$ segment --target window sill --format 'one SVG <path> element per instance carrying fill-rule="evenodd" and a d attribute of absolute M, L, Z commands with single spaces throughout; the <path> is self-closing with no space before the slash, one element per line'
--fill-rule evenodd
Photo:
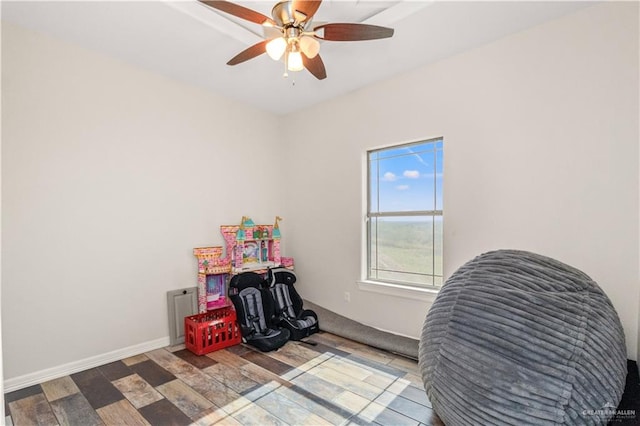
<path fill-rule="evenodd" d="M 376 281 L 362 280 L 357 282 L 359 290 L 373 292 L 381 294 L 406 298 L 430 302 L 434 301 L 439 292 L 438 290 L 434 289 L 420 288 L 406 285 L 384 282 Z"/>

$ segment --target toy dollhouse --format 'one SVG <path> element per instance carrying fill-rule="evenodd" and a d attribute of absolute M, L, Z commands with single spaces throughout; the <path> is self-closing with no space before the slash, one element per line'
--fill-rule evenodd
<path fill-rule="evenodd" d="M 229 304 L 226 291 L 228 282 L 231 276 L 243 272 L 252 271 L 265 274 L 268 268 L 281 265 L 293 269 L 293 258 L 281 257 L 280 246 L 281 235 L 278 222 L 283 219 L 277 216 L 273 225 L 257 225 L 248 217 L 243 217 L 239 225 L 224 225 L 220 227 L 225 243 L 225 248 L 223 257 L 223 247 L 211 247 L 195 248 L 193 252 L 198 260 L 198 310 L 200 314 Z"/>

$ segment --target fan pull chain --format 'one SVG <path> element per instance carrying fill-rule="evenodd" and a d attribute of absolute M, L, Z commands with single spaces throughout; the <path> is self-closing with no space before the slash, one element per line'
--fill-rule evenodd
<path fill-rule="evenodd" d="M 287 78 L 288 76 L 288 56 L 287 52 L 285 52 L 284 57 L 284 71 L 283 78 Z"/>
<path fill-rule="evenodd" d="M 283 78 L 288 78 L 289 75 L 288 70 L 288 56 L 285 52 L 284 61 L 284 69 Z M 296 84 L 295 77 L 292 81 L 292 86 L 295 86 Z"/>

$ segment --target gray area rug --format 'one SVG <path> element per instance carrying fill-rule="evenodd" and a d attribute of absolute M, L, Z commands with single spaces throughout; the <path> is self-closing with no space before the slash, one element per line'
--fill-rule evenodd
<path fill-rule="evenodd" d="M 315 311 L 319 320 L 319 325 L 321 330 L 371 346 L 414 359 L 418 360 L 418 340 L 385 332 L 350 319 L 324 308 L 304 299 L 304 308 Z"/>

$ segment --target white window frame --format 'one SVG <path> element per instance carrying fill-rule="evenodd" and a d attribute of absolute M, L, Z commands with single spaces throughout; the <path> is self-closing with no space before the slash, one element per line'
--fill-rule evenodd
<path fill-rule="evenodd" d="M 371 205 L 371 184 L 370 153 L 413 146 L 428 143 L 444 143 L 444 137 L 436 137 L 428 139 L 371 149 L 366 151 L 364 158 L 365 165 L 363 202 L 364 206 L 364 224 L 362 230 L 363 239 L 362 266 L 362 278 L 358 283 L 358 287 L 362 290 L 384 294 L 401 296 L 413 299 L 432 301 L 442 285 L 428 285 L 385 279 L 373 278 L 369 276 L 371 259 L 370 258 L 371 249 L 370 232 L 371 218 L 418 216 L 440 217 L 443 221 L 443 209 L 397 212 L 372 212 Z M 437 275 L 443 282 L 444 278 L 440 275 Z M 445 265 L 441 265 L 442 273 Z M 438 167 L 434 164 L 434 171 Z"/>

